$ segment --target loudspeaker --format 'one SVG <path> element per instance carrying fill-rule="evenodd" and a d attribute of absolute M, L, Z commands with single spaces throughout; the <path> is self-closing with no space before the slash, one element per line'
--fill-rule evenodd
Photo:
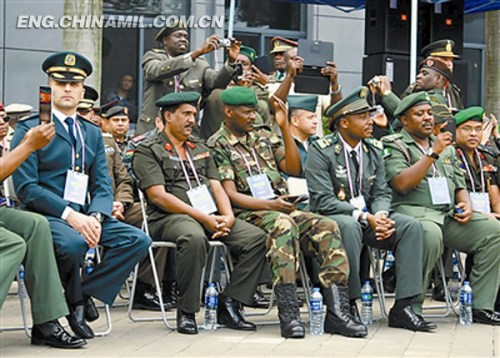
<path fill-rule="evenodd" d="M 410 63 L 408 55 L 377 54 L 367 56 L 363 60 L 363 84 L 366 84 L 374 75 L 387 75 L 392 82 L 392 91 L 399 96 L 401 95 L 409 84 L 409 67 Z"/>
<path fill-rule="evenodd" d="M 419 31 L 419 51 L 424 46 L 435 41 L 442 39 L 450 39 L 455 42 L 454 53 L 461 55 L 463 52 L 463 46 L 464 4 L 464 0 L 451 0 L 447 2 L 436 4 L 419 4 L 419 18 L 425 31 Z"/>
<path fill-rule="evenodd" d="M 365 11 L 365 54 L 370 55 L 380 53 L 409 54 L 410 45 L 411 1 L 405 0 L 366 0 Z"/>
<path fill-rule="evenodd" d="M 365 55 L 387 53 L 409 55 L 410 50 L 411 0 L 366 0 L 365 11 Z M 422 47 L 434 41 L 441 39 L 451 39 L 455 41 L 455 52 L 461 54 L 463 50 L 463 22 L 464 0 L 450 0 L 446 2 L 435 4 L 430 0 L 419 0 L 417 47 L 419 54 Z"/>

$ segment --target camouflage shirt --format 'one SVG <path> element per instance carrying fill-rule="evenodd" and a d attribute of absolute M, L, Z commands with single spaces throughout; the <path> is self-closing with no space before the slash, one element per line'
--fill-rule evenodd
<path fill-rule="evenodd" d="M 244 194 L 251 195 L 251 191 L 246 179 L 252 175 L 257 175 L 262 173 L 266 174 L 276 195 L 286 195 L 288 191 L 286 182 L 280 174 L 278 165 L 285 157 L 285 149 L 281 139 L 266 127 L 249 132 L 245 137 L 238 138 L 228 130 L 223 122 L 220 129 L 206 142 L 213 150 L 215 161 L 217 165 L 221 181 L 228 180 L 234 181 L 238 192 Z M 247 162 L 250 167 L 251 174 L 247 166 Z M 259 161 L 257 166 L 256 159 Z"/>

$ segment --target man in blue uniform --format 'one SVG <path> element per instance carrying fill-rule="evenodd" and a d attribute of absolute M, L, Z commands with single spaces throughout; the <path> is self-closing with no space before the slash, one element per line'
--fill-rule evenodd
<path fill-rule="evenodd" d="M 83 81 L 92 71 L 92 66 L 86 58 L 75 52 L 61 52 L 49 56 L 41 67 L 49 75 L 48 84 L 52 90 L 52 120 L 57 134 L 47 146 L 31 154 L 14 174 L 14 183 L 19 199 L 25 208 L 40 213 L 48 219 L 53 237 L 59 271 L 70 313 L 66 318 L 75 334 L 84 339 L 94 338 L 94 333 L 85 321 L 96 320 L 98 315 L 91 299 L 92 295 L 107 304 L 112 304 L 123 282 L 136 264 L 145 254 L 151 240 L 141 231 L 114 219 L 111 214 L 113 198 L 100 129 L 77 114 L 77 106 L 84 93 Z M 102 261 L 85 280 L 81 281 L 80 272 L 86 250 L 101 245 L 105 250 Z M 13 148 L 18 146 L 26 132 L 41 123 L 38 115 L 19 122 L 12 143 Z"/>

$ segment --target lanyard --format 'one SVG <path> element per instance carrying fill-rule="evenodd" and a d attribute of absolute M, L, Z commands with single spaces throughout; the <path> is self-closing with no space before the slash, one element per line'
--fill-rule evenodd
<path fill-rule="evenodd" d="M 76 120 L 73 126 L 76 127 L 76 132 L 78 132 L 78 135 L 80 139 L 82 146 L 82 173 L 86 172 L 85 171 L 85 143 L 83 139 L 83 136 L 81 131 L 80 126 Z M 73 171 L 75 167 L 75 160 L 76 156 L 75 153 L 75 149 L 72 144 L 72 162 L 71 167 Z"/>
<path fill-rule="evenodd" d="M 469 166 L 465 156 L 460 148 L 458 151 L 462 158 L 468 175 L 470 179 L 473 192 L 475 192 L 475 182 L 473 178 L 472 173 Z M 485 193 L 485 181 L 482 162 L 479 153 L 477 149 L 475 149 L 475 153 L 477 157 L 480 170 L 481 183 L 482 193 Z"/>
<path fill-rule="evenodd" d="M 248 169 L 250 176 L 252 176 L 252 172 L 250 164 L 246 158 L 243 152 L 238 148 L 235 149 L 239 152 L 243 159 Z M 257 167 L 259 172 L 259 174 L 263 174 L 261 168 L 259 164 L 258 158 L 253 147 L 250 152 L 251 152 L 255 161 Z"/>
<path fill-rule="evenodd" d="M 180 75 L 175 75 L 174 78 L 174 92 L 180 92 L 180 83 L 181 83 L 180 79 Z M 170 59 L 174 58 L 172 56 L 168 55 L 168 58 Z"/>
<path fill-rule="evenodd" d="M 436 165 L 434 164 L 436 163 L 432 163 L 433 175 L 431 176 L 435 177 L 437 173 L 439 177 L 441 175 L 438 170 Z M 416 145 L 424 155 L 426 155 L 426 151 L 425 150 L 419 143 L 415 142 Z"/>
<path fill-rule="evenodd" d="M 193 162 L 191 158 L 187 149 L 188 148 L 184 148 L 185 153 L 192 171 L 195 177 L 199 187 L 200 186 L 202 185 L 200 181 Z M 183 161 L 179 154 L 180 164 L 182 169 L 184 173 L 186 181 L 191 191 L 193 189 L 190 182 L 189 176 Z"/>
<path fill-rule="evenodd" d="M 343 143 L 343 149 L 346 165 L 347 174 L 349 186 L 352 197 L 355 197 L 354 188 L 352 181 L 351 173 L 350 168 L 349 154 L 347 148 L 347 144 L 341 136 L 340 137 Z M 359 156 L 359 190 L 358 195 L 362 195 L 362 189 L 363 167 L 363 157 L 362 152 Z"/>

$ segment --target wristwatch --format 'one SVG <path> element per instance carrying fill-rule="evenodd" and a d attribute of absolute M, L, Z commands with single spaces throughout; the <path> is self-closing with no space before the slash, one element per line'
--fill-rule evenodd
<path fill-rule="evenodd" d="M 93 212 L 89 215 L 93 217 L 95 217 L 101 224 L 104 220 L 104 216 L 99 212 Z"/>
<path fill-rule="evenodd" d="M 430 148 L 426 151 L 426 155 L 436 160 L 440 159 L 439 158 L 439 155 L 435 153 L 434 153 L 432 148 Z"/>

